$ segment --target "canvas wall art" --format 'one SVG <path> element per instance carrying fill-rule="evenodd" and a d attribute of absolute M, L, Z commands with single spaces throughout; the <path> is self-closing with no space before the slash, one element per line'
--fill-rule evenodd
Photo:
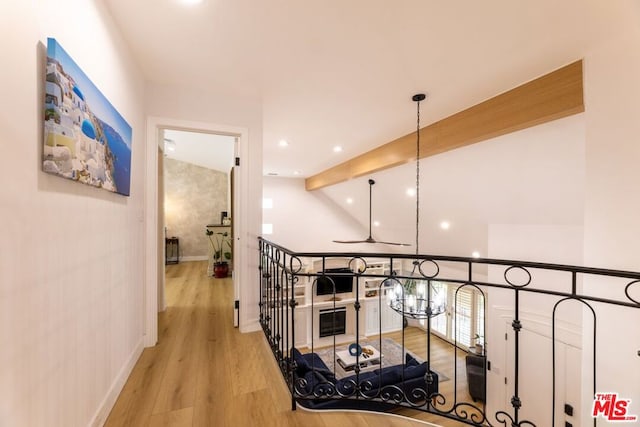
<path fill-rule="evenodd" d="M 45 85 L 43 171 L 59 176 L 128 196 L 130 193 L 132 128 L 71 58 L 55 39 L 49 38 L 47 44 L 46 80 Z"/>

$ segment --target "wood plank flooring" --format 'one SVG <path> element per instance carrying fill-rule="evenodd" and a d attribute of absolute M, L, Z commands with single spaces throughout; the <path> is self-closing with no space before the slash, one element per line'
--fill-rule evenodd
<path fill-rule="evenodd" d="M 403 427 L 425 426 L 425 420 L 446 427 L 460 426 L 460 423 L 411 410 L 399 410 L 400 414 L 419 418 L 410 419 L 393 415 L 352 412 L 311 412 L 299 409 L 291 412 L 290 395 L 262 332 L 242 334 L 232 326 L 232 308 L 233 290 L 231 280 L 206 277 L 206 262 L 184 262 L 166 267 L 167 279 L 166 284 L 167 310 L 159 315 L 159 342 L 155 347 L 144 350 L 116 403 L 105 425 L 109 427 L 130 426 L 175 427 L 192 426 L 241 427 L 245 426 L 320 427 L 345 426 L 370 427 L 384 426 Z M 452 379 L 441 384 L 441 391 L 449 394 L 453 386 L 453 367 L 451 346 L 442 343 L 436 353 L 434 340 L 433 360 L 435 369 L 448 375 Z M 426 353 L 425 332 L 409 329 L 405 334 L 405 344 L 416 353 Z M 464 361 L 456 363 L 460 382 Z M 443 360 L 439 365 L 434 364 L 436 359 Z"/>

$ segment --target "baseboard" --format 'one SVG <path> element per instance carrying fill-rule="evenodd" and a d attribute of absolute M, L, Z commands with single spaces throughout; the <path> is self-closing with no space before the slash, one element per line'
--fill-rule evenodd
<path fill-rule="evenodd" d="M 204 255 L 202 256 L 186 256 L 180 257 L 180 262 L 199 261 L 205 261 L 209 259 L 208 256 Z"/>
<path fill-rule="evenodd" d="M 255 320 L 250 320 L 245 323 L 241 324 L 239 328 L 241 333 L 248 333 L 255 332 L 261 330 L 261 327 L 259 322 L 258 319 L 253 319 Z"/>
<path fill-rule="evenodd" d="M 102 427 L 105 423 L 116 401 L 144 348 L 143 341 L 142 337 L 135 347 L 129 359 L 122 368 L 112 384 L 110 389 L 98 409 L 94 416 L 89 424 L 92 427 Z"/>

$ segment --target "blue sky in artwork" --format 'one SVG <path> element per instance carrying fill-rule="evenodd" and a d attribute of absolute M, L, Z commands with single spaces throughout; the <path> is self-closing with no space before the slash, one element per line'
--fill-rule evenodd
<path fill-rule="evenodd" d="M 47 38 L 47 55 L 57 60 L 62 66 L 65 72 L 73 78 L 83 95 L 87 104 L 93 113 L 102 120 L 114 128 L 120 135 L 130 150 L 132 139 L 132 131 L 131 127 L 100 91 L 72 59 L 56 40 L 52 38 Z"/>

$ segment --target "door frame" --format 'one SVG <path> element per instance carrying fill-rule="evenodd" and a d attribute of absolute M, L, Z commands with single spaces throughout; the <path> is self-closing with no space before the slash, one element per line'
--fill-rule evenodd
<path fill-rule="evenodd" d="M 143 326 L 145 347 L 155 346 L 158 338 L 158 287 L 164 285 L 164 276 L 158 274 L 160 260 L 158 256 L 158 148 L 162 143 L 162 133 L 166 129 L 236 136 L 235 157 L 248 159 L 248 128 L 229 126 L 220 124 L 151 116 L 147 118 L 146 153 L 146 161 L 144 213 L 141 217 L 145 222 L 145 274 L 143 300 L 144 313 Z M 247 217 L 248 195 L 247 187 L 249 182 L 248 167 L 236 166 L 233 206 L 235 235 L 234 236 L 234 256 L 235 266 L 232 279 L 234 288 L 235 300 L 239 299 L 239 286 L 246 267 L 247 247 L 240 239 L 248 229 Z"/>

